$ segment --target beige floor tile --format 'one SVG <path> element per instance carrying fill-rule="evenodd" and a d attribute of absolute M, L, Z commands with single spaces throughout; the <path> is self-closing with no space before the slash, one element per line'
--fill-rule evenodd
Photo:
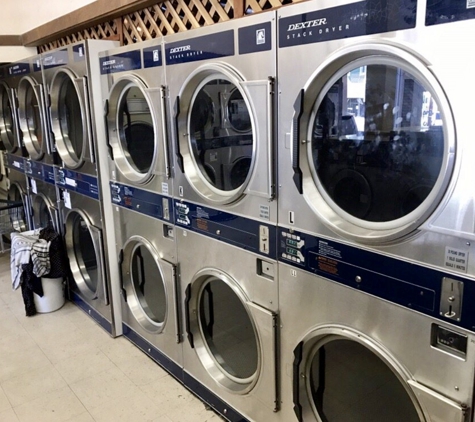
<path fill-rule="evenodd" d="M 67 386 L 66 382 L 56 369 L 51 365 L 49 365 L 37 370 L 33 370 L 14 378 L 12 378 L 2 383 L 2 387 L 10 402 L 13 407 L 26 403 L 43 396 L 48 393 L 62 388 Z"/>
<path fill-rule="evenodd" d="M 74 417 L 63 422 L 95 422 L 94 418 L 93 418 L 89 412 L 86 412 Z"/>
<path fill-rule="evenodd" d="M 25 329 L 15 316 L 11 313 L 9 317 L 4 315 L 0 322 L 0 333 L 2 333 L 2 336 L 9 336 L 26 333 Z"/>
<path fill-rule="evenodd" d="M 0 421 L 5 422 L 20 422 L 15 412 L 12 408 L 9 409 L 4 411 L 0 411 Z"/>
<path fill-rule="evenodd" d="M 2 387 L 0 385 L 0 412 L 7 410 L 11 408 L 12 408 L 11 404 L 9 400 Z M 1 418 L 0 421 L 2 420 Z"/>
<path fill-rule="evenodd" d="M 122 361 L 125 359 L 131 359 L 142 356 L 145 354 L 134 345 L 130 341 L 123 337 L 118 337 L 112 341 L 104 342 L 98 346 L 109 358 L 112 362 L 117 363 Z"/>
<path fill-rule="evenodd" d="M 36 343 L 32 338 L 28 332 L 20 330 L 20 332 L 10 335 L 6 335 L 2 337 L 2 341 L 0 343 L 0 358 L 5 355 L 10 354 L 15 354 L 29 349 L 38 347 Z"/>
<path fill-rule="evenodd" d="M 86 409 L 69 387 L 66 387 L 49 393 L 39 398 L 27 403 L 21 405 L 14 408 L 20 422 L 63 422 L 86 412 Z"/>
<path fill-rule="evenodd" d="M 55 364 L 55 367 L 69 385 L 85 378 L 91 377 L 116 367 L 112 361 L 100 350 L 96 348 L 91 351 L 87 351 L 70 358 L 61 360 Z"/>
<path fill-rule="evenodd" d="M 50 366 L 51 363 L 39 347 L 35 346 L 24 351 L 20 351 L 16 353 L 8 353 L 1 357 L 0 374 L 0 382 L 3 382 L 7 380 L 46 366 Z"/>
<path fill-rule="evenodd" d="M 111 400 L 115 400 L 127 397 L 134 394 L 140 394 L 139 390 L 125 374 L 119 368 L 114 368 L 91 377 L 83 379 L 74 383 L 70 384 L 71 388 L 90 413 L 102 406 L 106 406 Z"/>

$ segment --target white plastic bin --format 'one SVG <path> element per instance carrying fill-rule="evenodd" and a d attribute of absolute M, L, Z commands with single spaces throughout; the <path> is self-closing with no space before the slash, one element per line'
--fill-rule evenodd
<path fill-rule="evenodd" d="M 34 302 L 38 313 L 46 313 L 53 312 L 59 309 L 63 306 L 65 302 L 64 291 L 63 278 L 41 278 L 43 290 L 43 296 L 41 297 L 35 293 L 34 296 Z"/>

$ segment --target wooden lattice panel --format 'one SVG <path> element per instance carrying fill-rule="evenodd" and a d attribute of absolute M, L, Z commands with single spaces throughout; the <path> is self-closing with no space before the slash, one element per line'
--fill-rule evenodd
<path fill-rule="evenodd" d="M 83 30 L 77 33 L 71 34 L 52 42 L 43 45 L 38 48 L 39 53 L 41 53 L 74 43 L 88 39 L 119 39 L 120 33 L 120 20 L 115 20 L 111 21 L 105 22 L 94 27 Z"/>

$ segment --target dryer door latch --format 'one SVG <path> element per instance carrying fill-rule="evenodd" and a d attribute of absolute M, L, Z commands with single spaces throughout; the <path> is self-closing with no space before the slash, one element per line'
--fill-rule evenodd
<path fill-rule="evenodd" d="M 453 320 L 460 321 L 461 317 L 463 297 L 463 282 L 447 277 L 443 277 L 442 282 L 442 286 L 440 308 L 440 315 Z"/>

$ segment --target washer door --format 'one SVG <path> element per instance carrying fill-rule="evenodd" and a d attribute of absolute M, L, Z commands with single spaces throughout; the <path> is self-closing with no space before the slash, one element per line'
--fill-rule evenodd
<path fill-rule="evenodd" d="M 18 125 L 17 121 L 15 97 L 13 89 L 9 88 L 7 84 L 3 82 L 0 82 L 0 139 L 7 151 L 11 153 L 15 152 L 18 148 Z"/>
<path fill-rule="evenodd" d="M 426 64 L 405 51 L 392 46 L 376 44 L 346 48 L 318 69 L 297 100 L 294 121 L 293 155 L 294 181 L 313 209 L 331 229 L 345 237 L 368 243 L 385 243 L 408 235 L 424 223 L 439 205 L 446 192 L 453 173 L 455 157 L 455 131 L 450 108 L 443 91 Z"/>
<path fill-rule="evenodd" d="M 166 279 L 164 267 L 172 265 L 162 261 L 154 247 L 144 238 L 137 236 L 133 236 L 126 243 L 122 252 L 123 259 L 121 265 L 122 281 L 127 305 L 138 323 L 149 332 L 158 334 L 163 331 L 167 322 L 169 307 L 175 309 L 174 289 Z"/>
<path fill-rule="evenodd" d="M 259 379 L 265 387 L 256 393 L 266 405 L 274 407 L 275 379 L 272 365 L 276 362 L 274 344 L 275 338 L 274 327 L 275 315 L 251 302 L 240 288 L 237 282 L 221 271 L 214 269 L 205 269 L 196 274 L 186 290 L 186 328 L 190 346 L 194 348 L 204 368 L 215 381 L 232 393 L 245 394 L 251 391 Z M 266 362 L 262 361 L 265 354 Z"/>
<path fill-rule="evenodd" d="M 75 283 L 81 294 L 88 300 L 102 300 L 106 305 L 109 303 L 104 266 L 104 258 L 102 237 L 102 233 L 100 229 L 92 225 L 86 213 L 78 209 L 72 209 L 68 211 L 65 220 L 65 241 L 72 274 Z"/>
<path fill-rule="evenodd" d="M 50 225 L 54 228 L 55 231 L 59 232 L 59 222 L 58 211 L 55 207 L 51 200 L 41 193 L 32 195 L 32 217 L 34 229 L 44 228 Z"/>
<path fill-rule="evenodd" d="M 299 421 L 338 422 L 352 421 L 356 422 L 379 421 L 395 422 L 464 421 L 464 410 L 462 406 L 414 381 L 409 373 L 381 346 L 362 334 L 346 327 L 334 326 L 327 326 L 312 330 L 294 350 L 293 399 L 295 412 Z"/>
<path fill-rule="evenodd" d="M 49 150 L 47 146 L 48 142 L 47 138 L 45 98 L 43 90 L 43 85 L 39 84 L 33 78 L 26 76 L 21 79 L 19 83 L 18 90 L 19 125 L 22 132 L 24 144 L 30 157 L 35 160 L 41 160 L 46 152 Z"/>
<path fill-rule="evenodd" d="M 169 161 L 167 145 L 166 126 L 165 97 L 163 90 L 159 88 L 154 89 L 148 88 L 142 80 L 132 75 L 116 80 L 110 91 L 107 122 L 108 126 L 109 141 L 117 168 L 124 177 L 133 182 L 141 184 L 147 183 L 154 175 L 170 176 Z"/>
<path fill-rule="evenodd" d="M 15 208 L 9 211 L 10 219 L 13 229 L 18 232 L 22 232 L 28 230 L 28 224 L 27 215 L 29 211 L 28 197 L 24 188 L 20 184 L 16 183 L 12 183 L 9 188 L 7 194 L 7 200 L 18 203 L 23 202 L 23 208 Z"/>
<path fill-rule="evenodd" d="M 271 83 L 267 81 L 255 81 L 247 82 L 232 68 L 221 65 L 207 65 L 199 68 L 187 79 L 176 102 L 176 127 L 178 164 L 195 191 L 201 196 L 212 203 L 226 204 L 234 202 L 248 193 L 273 198 L 273 164 L 271 150 Z M 259 167 L 259 178 L 255 175 Z"/>
<path fill-rule="evenodd" d="M 86 161 L 95 162 L 94 151 L 92 137 L 91 118 L 89 104 L 88 82 L 86 77 L 79 78 L 70 70 L 65 67 L 56 71 L 52 79 L 50 88 L 51 106 L 51 124 L 57 151 L 65 165 L 69 168 L 74 169 L 78 168 Z"/>

